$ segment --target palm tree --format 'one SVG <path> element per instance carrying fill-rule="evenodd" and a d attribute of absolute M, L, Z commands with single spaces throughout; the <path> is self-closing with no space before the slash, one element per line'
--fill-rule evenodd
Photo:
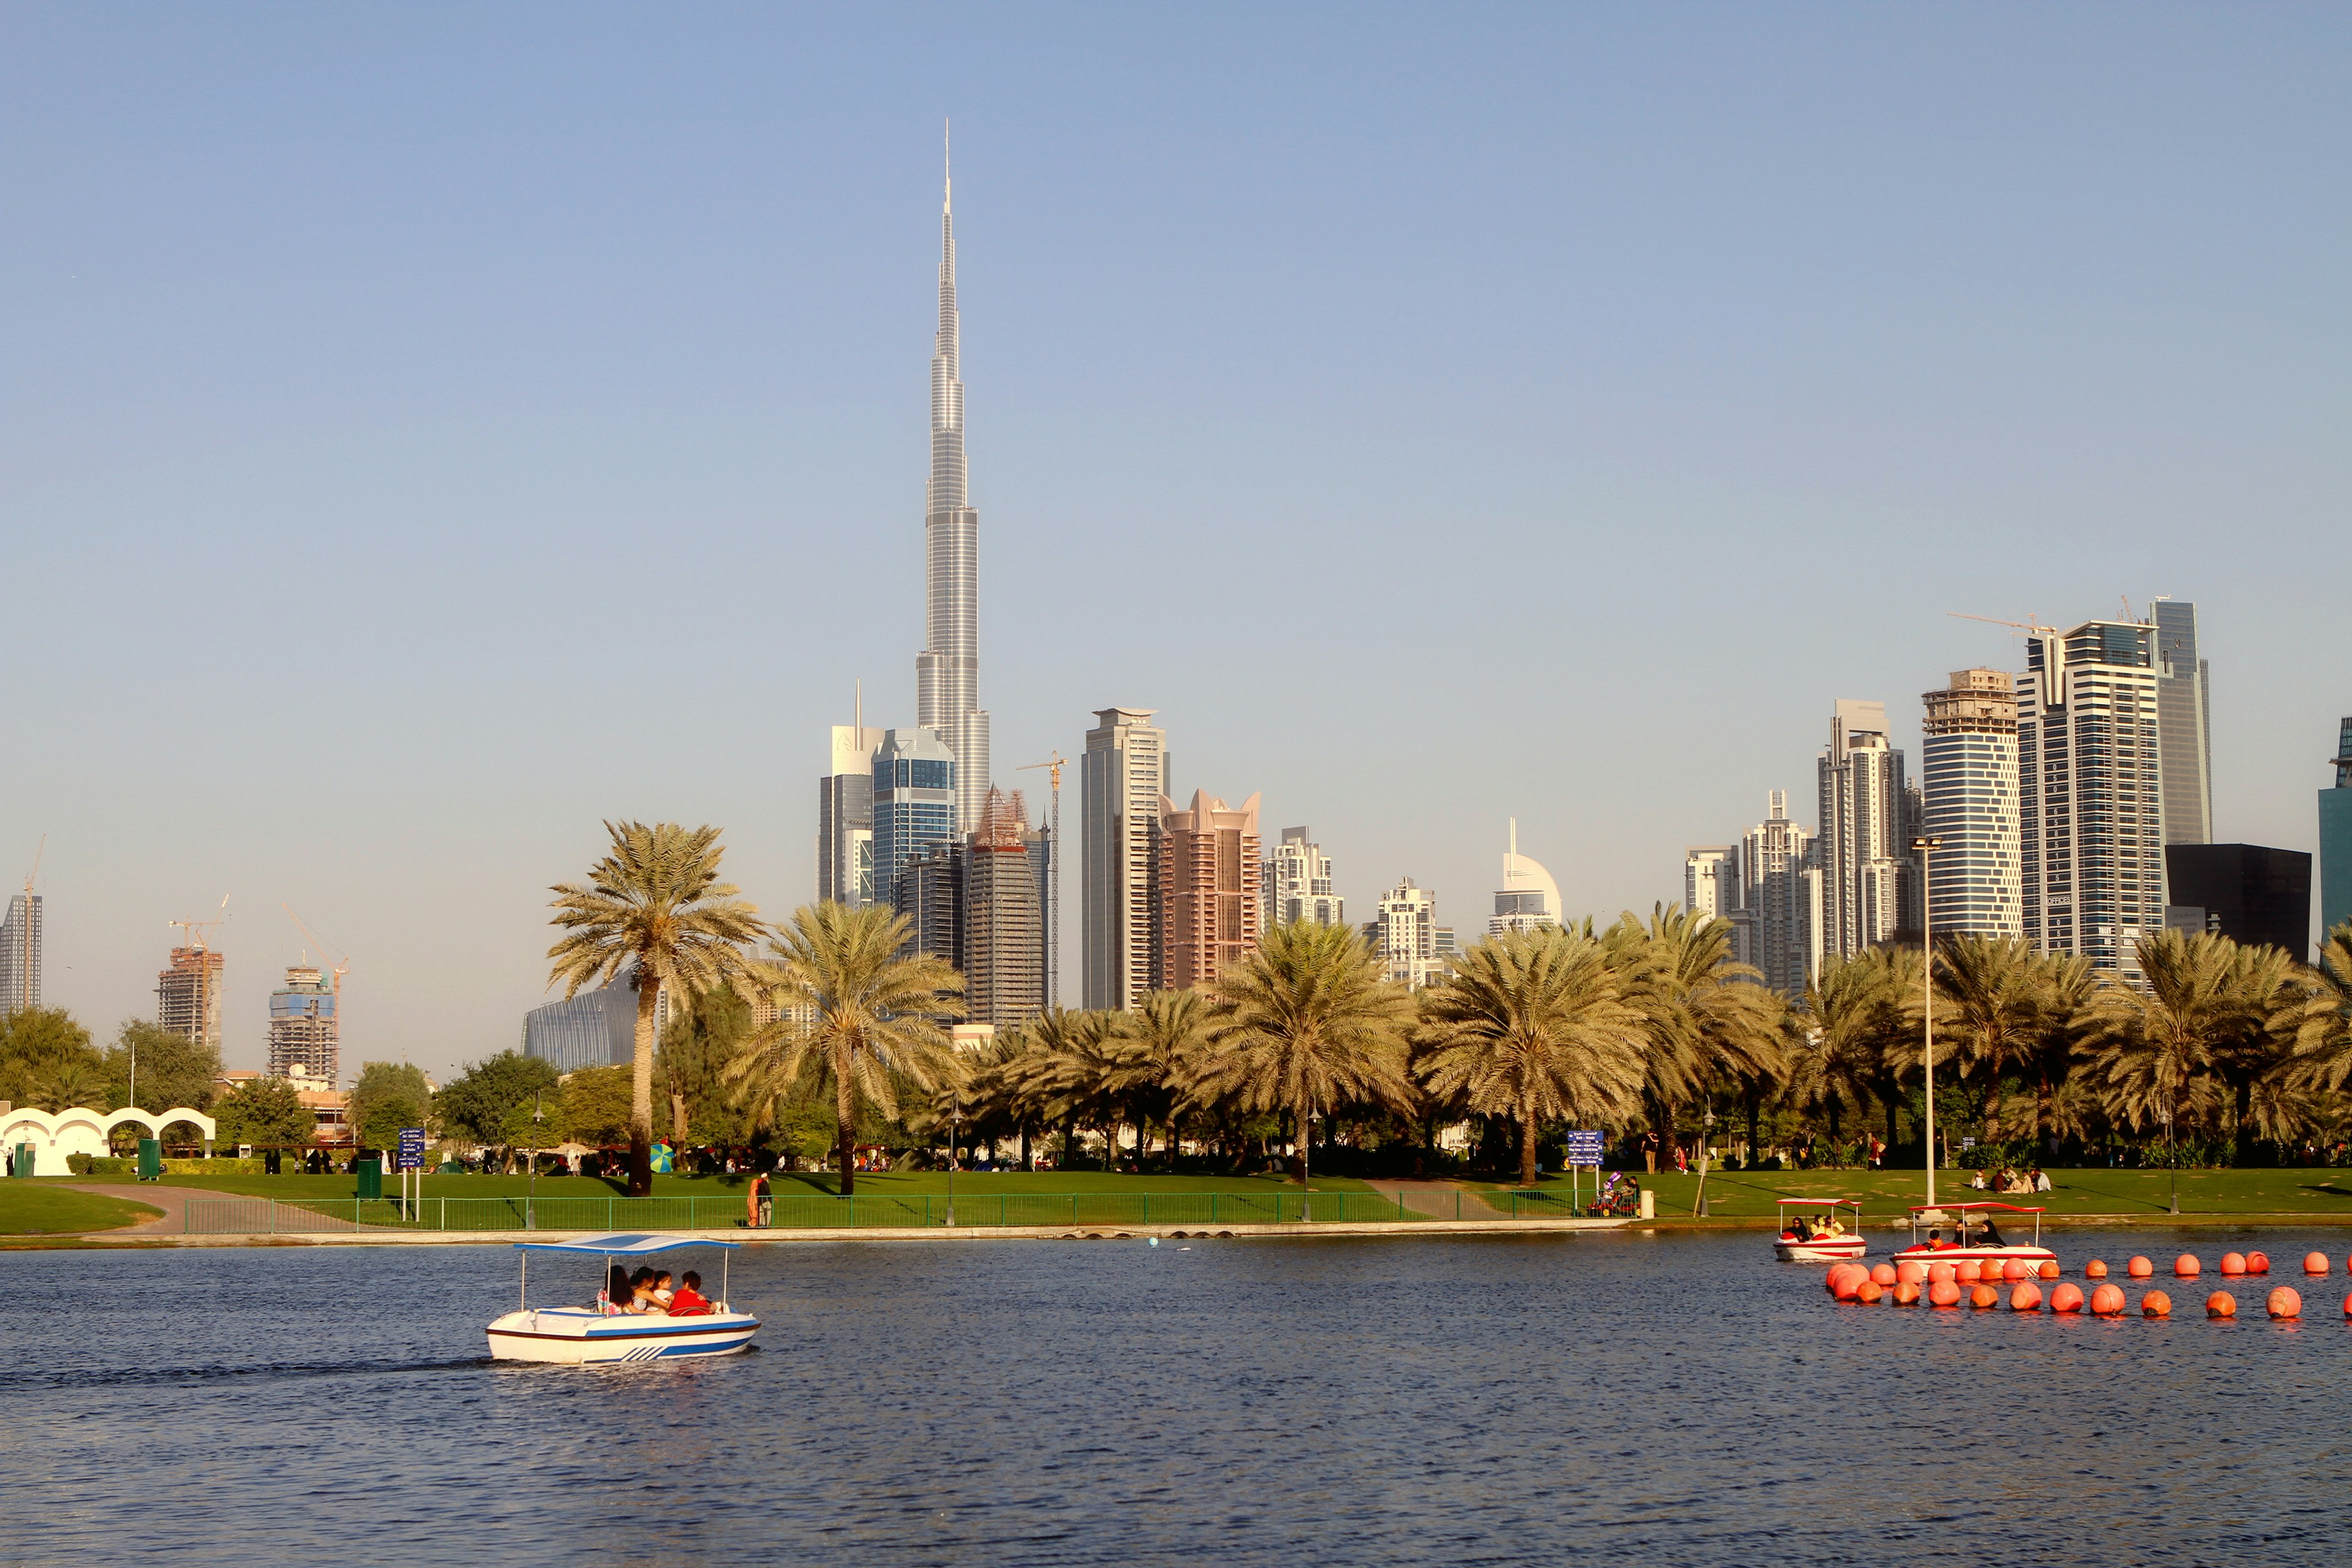
<path fill-rule="evenodd" d="M 2068 1092 L 2074 1068 L 2082 1054 L 2084 1020 L 2100 984 L 2089 957 L 2080 954 L 2045 953 L 2036 961 L 2036 983 L 2042 1011 L 2034 1042 L 2025 1058 L 2035 1085 L 2034 1136 L 2039 1140 L 2059 1131 L 2084 1131 L 2090 1096 Z"/>
<path fill-rule="evenodd" d="M 2283 1034 L 2291 1033 L 2294 1049 L 2288 1068 L 2297 1081 L 2334 1093 L 2352 1076 L 2352 921 L 2332 930 L 2321 951 L 2319 967 L 2302 976 L 2301 994 L 2273 1016 L 2275 1024 Z"/>
<path fill-rule="evenodd" d="M 1519 1128 L 1521 1185 L 1536 1182 L 1538 1131 L 1546 1120 L 1621 1121 L 1639 1108 L 1643 1082 L 1644 1016 L 1624 995 L 1605 944 L 1587 933 L 1549 927 L 1530 932 L 1508 933 L 1470 948 L 1446 983 L 1423 995 L 1425 1056 L 1421 1068 L 1433 1095 L 1461 1095 L 1474 1112 L 1511 1117 Z"/>
<path fill-rule="evenodd" d="M 1128 1016 L 1114 1011 L 1055 1009 L 1041 1016 L 1034 1026 L 1040 1056 L 1033 1080 L 1045 1098 L 1050 1113 L 1065 1124 L 1064 1158 L 1066 1163 L 1075 1146 L 1075 1130 L 1081 1123 L 1102 1130 L 1106 1172 L 1115 1167 L 1117 1132 L 1128 1116 L 1132 1097 L 1142 1082 L 1138 1068 L 1142 1051 L 1129 1035 Z M 1139 1158 L 1142 1142 L 1139 1128 Z"/>
<path fill-rule="evenodd" d="M 725 1072 L 731 1083 L 756 1084 L 762 1094 L 793 1095 L 831 1089 L 835 1106 L 840 1194 L 854 1194 L 856 1126 L 860 1107 L 870 1105 L 887 1118 L 898 1116 L 901 1086 L 929 1092 L 957 1075 L 950 1037 L 940 1020 L 961 1016 L 962 977 L 943 959 L 903 952 L 912 926 L 907 919 L 880 905 L 855 909 L 829 900 L 799 909 L 772 943 L 759 979 L 779 1008 L 777 1019 L 754 1034 Z"/>
<path fill-rule="evenodd" d="M 1170 1169 L 1174 1169 L 1179 1139 L 1177 1127 L 1186 1105 L 1183 1087 L 1190 1079 L 1194 1061 L 1209 1042 L 1213 1003 L 1198 989 L 1160 990 L 1146 994 L 1128 1020 L 1127 1032 L 1136 1050 L 1129 1069 L 1129 1094 L 1139 1118 L 1139 1162 L 1143 1152 L 1150 1111 L 1154 1110 L 1165 1120 Z"/>
<path fill-rule="evenodd" d="M 1821 1104 L 1827 1112 L 1832 1142 L 1841 1137 L 1841 1111 L 1849 1098 L 1858 1106 L 1875 1092 L 1880 1082 L 1881 1048 L 1888 1004 L 1884 967 L 1861 958 L 1847 960 L 1828 959 L 1809 984 L 1795 1019 L 1803 1042 L 1799 1054 L 1796 1085 L 1805 1102 Z M 1893 1142 L 1891 1112 L 1888 1142 Z"/>
<path fill-rule="evenodd" d="M 2168 930 L 2138 940 L 2137 951 L 2145 990 L 2104 977 L 2085 1011 L 2091 1051 L 2110 1114 L 2137 1130 L 2151 1119 L 2164 1122 L 2169 1134 L 2192 1111 L 2201 1120 L 2218 1109 L 2217 1073 L 2229 1043 L 2243 1026 L 2246 1009 L 2237 988 L 2236 944 L 2220 936 Z"/>
<path fill-rule="evenodd" d="M 1761 973 L 1733 959 L 1731 925 L 1717 917 L 1693 915 L 1675 906 L 1655 906 L 1646 927 L 1627 911 L 1602 941 L 1625 1001 L 1643 1015 L 1646 1097 L 1671 1128 L 1677 1105 L 1726 1079 L 1738 1085 L 1748 1113 L 1750 1145 L 1756 1139 L 1756 1120 L 1765 1087 L 1784 1080 L 1790 1068 L 1783 1002 L 1761 984 Z"/>
<path fill-rule="evenodd" d="M 1274 927 L 1256 948 L 1220 973 L 1209 1049 L 1194 1082 L 1205 1094 L 1228 1096 L 1244 1110 L 1271 1110 L 1292 1118 L 1298 1152 L 1298 1179 L 1307 1183 L 1311 1122 L 1318 1110 L 1352 1100 L 1409 1110 L 1415 1096 L 1406 1069 L 1408 1028 L 1414 1006 L 1409 990 L 1382 979 L 1380 963 L 1359 933 L 1347 927 L 1302 921 Z"/>
<path fill-rule="evenodd" d="M 704 991 L 722 984 L 740 987 L 749 982 L 745 948 L 767 931 L 755 906 L 738 899 L 739 889 L 719 879 L 720 830 L 708 826 L 689 830 L 675 824 L 607 823 L 612 849 L 592 870 L 588 883 L 553 886 L 554 924 L 567 932 L 547 953 L 553 962 L 551 983 L 563 983 L 567 1000 L 588 984 L 608 983 L 632 970 L 638 1000 L 635 1028 L 628 1194 L 644 1196 L 651 1189 L 652 1085 L 657 998 L 666 987 L 677 1008 L 690 1009 Z"/>
<path fill-rule="evenodd" d="M 2004 1075 L 2021 1065 L 2041 1043 L 2044 1009 L 2041 973 L 2031 946 L 2021 939 L 1965 932 L 1948 939 L 1938 946 L 1935 962 L 1941 972 L 1936 1018 L 1939 1032 L 1955 1044 L 1962 1075 L 1982 1075 L 1987 1142 L 1998 1141 L 2001 1084 Z"/>
<path fill-rule="evenodd" d="M 2293 1036 L 2273 1026 L 2277 1013 L 2305 988 L 2297 983 L 2298 965 L 2284 950 L 2270 945 L 2234 944 L 2229 986 L 2237 1010 L 2231 1029 L 2219 1046 L 2218 1072 L 2231 1094 L 2233 1161 L 2241 1165 L 2251 1162 L 2252 1140 L 2257 1131 L 2276 1139 L 2292 1134 L 2297 1119 L 2294 1097 L 2265 1093 L 2257 1103 L 2256 1086 L 2269 1084 L 2285 1067 L 2293 1054 Z"/>

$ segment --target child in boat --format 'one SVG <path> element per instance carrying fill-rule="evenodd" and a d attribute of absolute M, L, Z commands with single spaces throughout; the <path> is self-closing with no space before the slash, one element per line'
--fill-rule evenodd
<path fill-rule="evenodd" d="M 670 1309 L 675 1293 L 672 1275 L 667 1270 L 656 1271 L 650 1294 L 655 1301 L 666 1311 Z"/>
<path fill-rule="evenodd" d="M 654 1296 L 655 1271 L 649 1268 L 640 1267 L 630 1279 L 632 1300 L 625 1310 L 637 1314 L 667 1315 L 666 1306 Z"/>
<path fill-rule="evenodd" d="M 713 1311 L 713 1303 L 700 1292 L 701 1279 L 698 1272 L 689 1270 L 684 1276 L 668 1306 L 669 1316 L 706 1315 Z"/>

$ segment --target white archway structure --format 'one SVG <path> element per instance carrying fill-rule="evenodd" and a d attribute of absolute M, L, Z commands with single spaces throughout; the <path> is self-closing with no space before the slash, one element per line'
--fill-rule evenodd
<path fill-rule="evenodd" d="M 123 1123 L 135 1123 L 145 1128 L 149 1136 L 160 1139 L 163 1127 L 184 1121 L 199 1128 L 208 1156 L 217 1131 L 214 1118 L 185 1106 L 153 1114 L 131 1107 L 107 1113 L 79 1106 L 54 1114 L 26 1108 L 0 1113 L 0 1148 L 11 1152 L 28 1142 L 35 1147 L 35 1175 L 70 1175 L 68 1158 L 76 1152 L 101 1158 L 110 1152 L 110 1133 Z"/>

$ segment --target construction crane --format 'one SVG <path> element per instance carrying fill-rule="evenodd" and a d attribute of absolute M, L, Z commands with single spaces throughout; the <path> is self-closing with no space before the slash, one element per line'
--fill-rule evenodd
<path fill-rule="evenodd" d="M 1995 617 L 1990 617 L 1958 612 L 1948 612 L 1948 616 L 1953 618 L 1964 618 L 1989 624 L 2001 625 L 2037 635 L 2056 635 L 2058 628 L 2042 625 L 2037 619 L 2023 623 Z"/>
<path fill-rule="evenodd" d="M 336 1035 L 339 1043 L 342 1018 L 340 998 L 341 983 L 349 967 L 348 954 L 331 961 L 331 994 L 333 1000 Z M 290 905 L 281 902 L 281 906 L 307 940 L 324 958 L 332 949 L 315 936 L 291 910 Z"/>
<path fill-rule="evenodd" d="M 209 944 L 205 934 L 226 921 L 226 910 L 230 897 L 225 893 L 219 910 L 213 919 L 203 921 L 177 920 L 167 921 L 168 925 L 184 930 L 188 934 L 190 945 L 200 951 L 207 950 Z"/>
<path fill-rule="evenodd" d="M 1051 858 L 1049 864 L 1049 898 L 1052 907 L 1047 923 L 1050 935 L 1047 955 L 1047 1005 L 1058 1006 L 1058 957 L 1062 937 L 1060 917 L 1059 881 L 1064 848 L 1059 822 L 1059 799 L 1061 773 L 1067 761 L 1055 750 L 1047 761 L 1019 766 L 1015 771 L 1048 770 L 1052 795 L 1051 816 Z"/>

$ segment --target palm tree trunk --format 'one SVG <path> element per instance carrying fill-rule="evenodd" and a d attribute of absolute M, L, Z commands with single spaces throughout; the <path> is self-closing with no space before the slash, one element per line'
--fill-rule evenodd
<path fill-rule="evenodd" d="M 1534 1187 L 1537 1180 L 1537 1144 L 1538 1133 L 1537 1120 L 1531 1107 L 1522 1106 L 1519 1117 L 1521 1132 L 1520 1166 L 1520 1186 Z"/>
<path fill-rule="evenodd" d="M 1758 1145 L 1760 1106 L 1760 1087 L 1752 1081 L 1746 1087 L 1746 1101 L 1748 1130 L 1748 1152 L 1746 1157 L 1748 1166 L 1752 1169 L 1756 1157 L 1755 1151 Z"/>
<path fill-rule="evenodd" d="M 655 1019 L 659 985 L 643 984 L 646 977 L 640 972 L 634 1036 L 630 1136 L 631 1152 L 626 1189 L 627 1196 L 649 1195 L 651 1184 L 652 1099 L 652 1073 L 655 1047 Z"/>
<path fill-rule="evenodd" d="M 1019 1130 L 1021 1153 L 1020 1158 L 1021 1169 L 1025 1173 L 1034 1172 L 1029 1124 L 1025 1121 L 1021 1123 Z"/>
<path fill-rule="evenodd" d="M 855 1131 L 856 1111 L 855 1089 L 850 1062 L 837 1059 L 835 1073 L 836 1093 L 838 1192 L 845 1196 L 853 1194 L 855 1184 Z"/>

